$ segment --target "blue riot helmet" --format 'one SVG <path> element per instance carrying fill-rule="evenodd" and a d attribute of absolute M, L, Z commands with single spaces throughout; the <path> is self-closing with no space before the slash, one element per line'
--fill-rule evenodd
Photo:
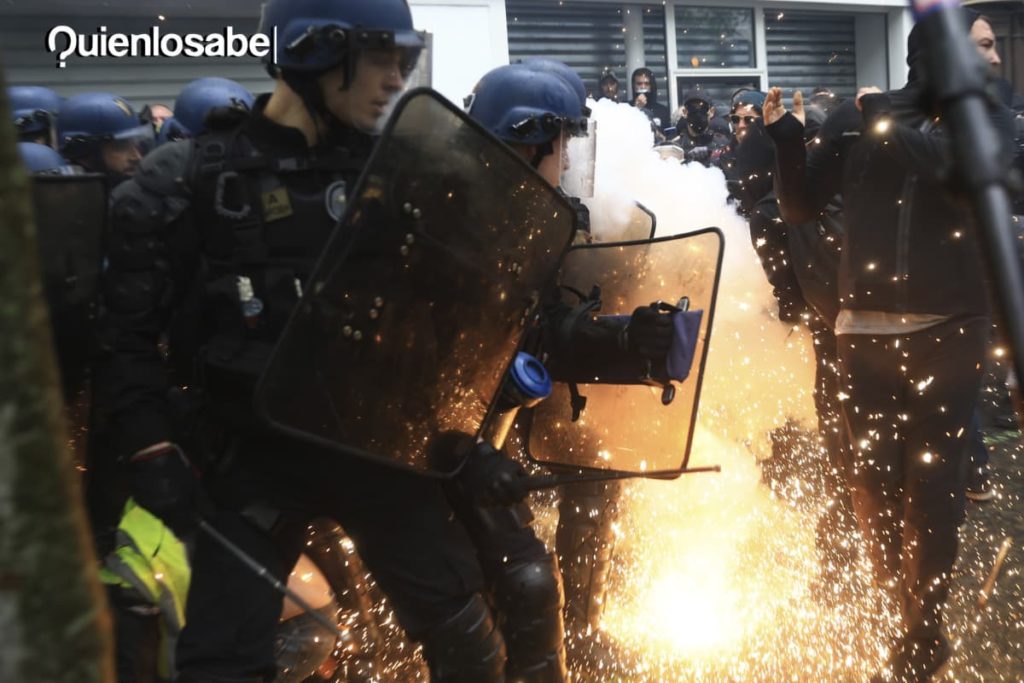
<path fill-rule="evenodd" d="M 88 93 L 69 98 L 63 104 L 58 122 L 58 149 L 64 157 L 83 166 L 88 170 L 124 176 L 130 175 L 141 158 L 140 146 L 152 140 L 153 130 L 151 126 L 142 123 L 130 105 L 121 97 L 108 93 Z"/>
<path fill-rule="evenodd" d="M 49 144 L 54 122 L 61 105 L 61 97 L 51 90 L 40 86 L 11 86 L 7 91 L 12 117 L 18 132 L 19 139 L 25 141 L 34 141 L 45 139 Z"/>
<path fill-rule="evenodd" d="M 171 118 L 166 119 L 158 132 L 156 133 L 155 146 L 160 146 L 166 143 L 193 137 L 192 133 L 184 126 L 179 123 L 176 118 L 172 116 Z"/>
<path fill-rule="evenodd" d="M 579 198 L 593 197 L 596 165 L 596 122 L 589 118 L 592 110 L 586 105 L 587 97 L 586 87 L 581 77 L 567 64 L 553 59 L 538 57 L 531 57 L 522 60 L 521 64 L 528 68 L 557 75 L 571 87 L 579 99 L 581 112 L 584 117 L 588 117 L 588 128 L 586 136 L 574 136 L 568 142 L 569 167 L 561 178 L 562 189 L 572 196 Z"/>
<path fill-rule="evenodd" d="M 579 99 L 583 115 L 589 116 L 590 112 L 586 106 L 587 94 L 586 87 L 581 77 L 568 65 L 560 61 L 541 57 L 527 57 L 520 62 L 523 66 L 535 70 L 553 73 L 563 79 L 573 90 Z"/>
<path fill-rule="evenodd" d="M 548 71 L 531 69 L 524 65 L 510 65 L 496 68 L 482 78 L 468 100 L 467 113 L 502 141 L 518 147 L 529 146 L 535 148 L 529 161 L 553 186 L 560 186 L 566 180 L 564 173 L 571 170 L 576 161 L 569 158 L 569 143 L 573 138 L 587 136 L 589 120 L 581 112 L 578 96 L 562 77 Z M 556 169 L 548 165 L 541 167 L 547 157 L 552 156 L 562 161 Z"/>
<path fill-rule="evenodd" d="M 175 133 L 185 132 L 186 136 L 196 136 L 206 131 L 205 120 L 213 109 L 227 108 L 247 111 L 251 109 L 255 99 L 252 93 L 240 84 L 230 79 L 215 77 L 207 77 L 192 81 L 183 88 L 175 101 L 173 118 L 178 129 Z"/>
<path fill-rule="evenodd" d="M 27 169 L 30 173 L 69 174 L 72 168 L 60 154 L 47 145 L 29 142 L 20 142 L 17 146 L 19 156 Z"/>
<path fill-rule="evenodd" d="M 328 122 L 334 117 L 325 103 L 318 77 L 338 67 L 344 67 L 343 91 L 352 85 L 360 55 L 397 50 L 402 83 L 389 95 L 397 95 L 417 64 L 425 44 L 423 36 L 415 30 L 407 0 L 270 0 L 264 7 L 259 30 L 266 34 L 278 31 L 276 65 L 268 56 L 265 61 L 271 74 L 282 78 L 289 87 L 300 96 L 308 109 Z M 352 114 L 350 124 L 372 130 L 382 122 L 385 113 L 381 110 L 372 115 Z"/>
<path fill-rule="evenodd" d="M 467 113 L 498 138 L 507 143 L 525 145 L 542 145 L 551 142 L 565 132 L 571 135 L 585 135 L 587 130 L 587 119 L 580 113 L 578 96 L 562 78 L 552 73 L 531 69 L 523 65 L 509 65 L 496 68 L 486 74 L 477 85 L 474 93 L 468 100 Z"/>

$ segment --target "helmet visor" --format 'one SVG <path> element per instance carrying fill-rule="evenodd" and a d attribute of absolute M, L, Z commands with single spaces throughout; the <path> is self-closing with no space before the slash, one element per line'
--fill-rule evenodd
<path fill-rule="evenodd" d="M 563 190 L 571 196 L 583 199 L 594 197 L 594 185 L 597 142 L 597 122 L 591 119 L 587 119 L 587 133 L 582 136 L 573 136 L 568 138 L 567 143 L 568 167 L 563 170 L 561 185 Z"/>

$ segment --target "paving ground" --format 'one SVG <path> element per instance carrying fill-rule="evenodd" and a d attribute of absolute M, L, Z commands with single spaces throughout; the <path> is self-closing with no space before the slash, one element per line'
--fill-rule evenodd
<path fill-rule="evenodd" d="M 957 652 L 949 672 L 949 680 L 970 681 L 1024 681 L 1024 450 L 1017 430 L 990 428 L 985 436 L 992 456 L 991 464 L 998 495 L 994 501 L 969 505 L 967 522 L 962 530 L 962 542 L 955 589 L 947 610 L 949 631 L 956 639 Z M 1012 539 L 1012 544 L 988 604 L 984 609 L 978 607 L 978 595 L 990 573 L 1000 546 L 1007 537 Z"/>

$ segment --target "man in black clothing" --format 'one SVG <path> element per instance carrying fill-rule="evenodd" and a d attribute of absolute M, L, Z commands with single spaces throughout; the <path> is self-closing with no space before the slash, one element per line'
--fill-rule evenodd
<path fill-rule="evenodd" d="M 670 120 L 671 116 L 667 106 L 658 101 L 658 92 L 656 80 L 652 70 L 645 68 L 639 68 L 634 71 L 631 79 L 633 91 L 631 105 L 643 111 L 651 121 L 654 128 L 663 135 L 665 130 L 672 125 Z"/>
<path fill-rule="evenodd" d="M 878 579 L 895 590 L 901 606 L 903 631 L 877 680 L 928 681 L 949 657 L 949 646 L 942 632 L 942 608 L 948 594 L 957 548 L 958 509 L 964 492 L 965 437 L 976 400 L 989 322 L 986 284 L 972 222 L 964 206 L 955 204 L 943 182 L 949 140 L 923 104 L 921 27 L 917 25 L 908 38 L 908 85 L 886 94 L 871 88 L 835 108 L 819 135 L 820 143 L 807 150 L 803 145 L 802 95 L 794 95 L 792 114 L 783 107 L 781 89 L 773 88 L 765 106 L 765 120 L 778 152 L 776 185 L 783 218 L 791 225 L 814 219 L 836 193 L 843 195 L 844 237 L 839 276 L 839 310 L 836 326 L 843 383 L 843 417 L 852 446 L 848 469 L 858 522 L 865 533 Z M 1010 139 L 1008 111 L 993 104 L 992 116 Z"/>
<path fill-rule="evenodd" d="M 686 154 L 687 161 L 695 161 L 709 166 L 716 162 L 721 152 L 729 143 L 728 137 L 712 129 L 711 121 L 715 116 L 715 108 L 710 97 L 704 90 L 692 89 L 684 96 L 679 119 L 676 125 L 680 135 L 674 142 L 682 147 Z"/>

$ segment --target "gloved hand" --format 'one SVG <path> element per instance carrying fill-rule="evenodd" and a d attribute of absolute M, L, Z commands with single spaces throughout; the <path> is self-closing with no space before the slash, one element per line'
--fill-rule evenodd
<path fill-rule="evenodd" d="M 512 505 L 525 499 L 528 492 L 525 486 L 526 472 L 520 464 L 486 443 L 480 443 L 475 445 L 459 475 L 468 494 L 479 504 L 485 506 L 503 506 Z"/>
<path fill-rule="evenodd" d="M 693 148 L 686 153 L 686 157 L 688 161 L 693 161 L 706 162 L 710 157 L 710 148 L 706 146 L 699 146 Z"/>
<path fill-rule="evenodd" d="M 137 503 L 162 521 L 180 537 L 194 530 L 197 525 L 198 505 L 200 489 L 198 472 L 181 449 L 175 443 L 165 442 L 139 451 L 128 459 L 132 480 L 133 495 Z"/>
<path fill-rule="evenodd" d="M 674 331 L 671 315 L 665 312 L 659 311 L 655 306 L 643 306 L 635 309 L 623 333 L 625 350 L 655 361 L 664 361 L 670 349 Z"/>

